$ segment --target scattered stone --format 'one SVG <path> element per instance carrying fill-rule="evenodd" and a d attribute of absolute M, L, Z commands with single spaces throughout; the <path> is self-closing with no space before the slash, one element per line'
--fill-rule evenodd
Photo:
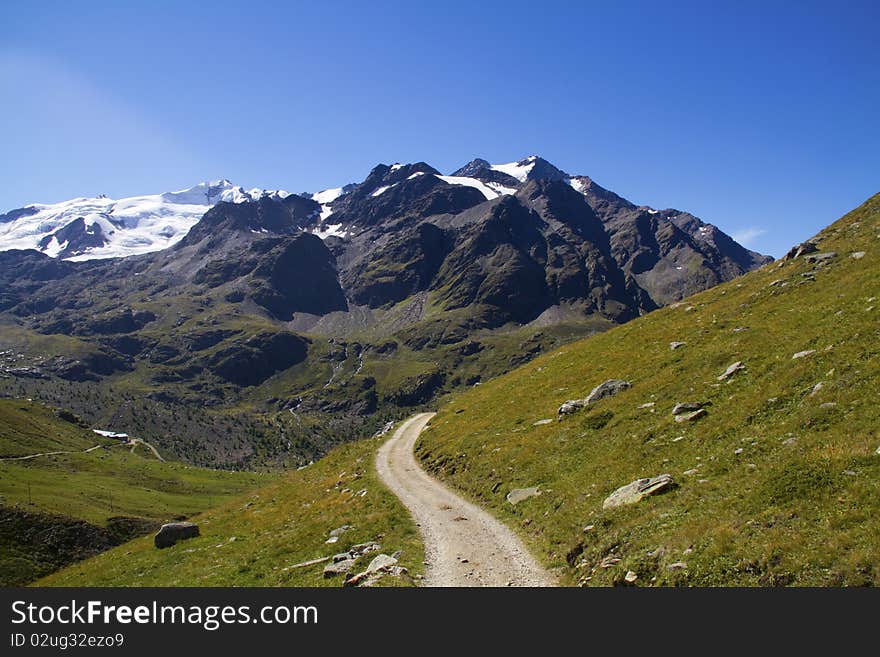
<path fill-rule="evenodd" d="M 630 584 L 634 583 L 638 578 L 638 574 L 630 570 L 624 575 L 624 581 Z"/>
<path fill-rule="evenodd" d="M 692 476 L 698 474 L 698 470 L 697 468 L 693 468 L 683 472 L 683 475 L 688 476 Z"/>
<path fill-rule="evenodd" d="M 819 408 L 822 409 L 832 409 L 836 407 L 838 403 L 830 402 L 827 402 L 820 404 Z"/>
<path fill-rule="evenodd" d="M 673 407 L 672 414 L 677 415 L 702 409 L 705 403 L 702 402 L 679 402 Z"/>
<path fill-rule="evenodd" d="M 744 452 L 744 448 L 738 448 L 734 450 L 734 454 L 737 455 L 739 455 L 743 453 Z"/>
<path fill-rule="evenodd" d="M 686 345 L 687 343 L 683 341 L 673 341 L 669 343 L 669 349 L 671 350 L 675 350 L 681 347 Z"/>
<path fill-rule="evenodd" d="M 748 330 L 748 327 L 742 326 L 732 329 L 732 333 L 737 333 L 742 332 Z"/>
<path fill-rule="evenodd" d="M 506 496 L 507 501 L 513 505 L 515 505 L 523 501 L 532 497 L 538 496 L 541 494 L 538 487 L 528 487 L 524 488 L 512 489 Z"/>
<path fill-rule="evenodd" d="M 818 253 L 812 253 L 804 257 L 807 262 L 815 263 L 824 262 L 834 258 L 838 255 L 836 254 L 838 253 L 829 251 L 830 252 Z"/>
<path fill-rule="evenodd" d="M 782 441 L 782 445 L 789 446 L 793 446 L 793 445 L 797 444 L 798 441 L 797 437 L 793 436 Z"/>
<path fill-rule="evenodd" d="M 372 573 L 380 570 L 387 569 L 397 564 L 398 560 L 391 556 L 383 554 L 379 554 L 371 561 L 366 570 L 366 572 Z"/>
<path fill-rule="evenodd" d="M 734 374 L 740 371 L 745 369 L 745 367 L 741 361 L 737 361 L 729 366 L 721 375 L 717 377 L 717 381 L 722 381 L 726 380 Z"/>
<path fill-rule="evenodd" d="M 591 404 L 603 398 L 613 396 L 624 390 L 630 388 L 631 384 L 627 381 L 620 379 L 610 379 L 595 387 L 586 398 L 586 403 Z"/>
<path fill-rule="evenodd" d="M 672 439 L 673 444 L 674 443 L 684 440 L 686 436 L 682 435 L 681 435 Z"/>
<path fill-rule="evenodd" d="M 680 414 L 675 416 L 675 422 L 681 422 L 694 421 L 699 419 L 708 415 L 708 411 L 704 407 L 689 413 Z"/>
<path fill-rule="evenodd" d="M 857 260 L 862 258 L 867 254 L 863 251 L 857 251 L 859 252 L 854 252 L 850 254 L 850 257 Z"/>
<path fill-rule="evenodd" d="M 335 529 L 334 529 L 329 532 L 329 537 L 325 543 L 328 544 L 332 544 L 337 542 L 342 534 L 354 528 L 353 526 L 349 525 L 344 525 Z"/>
<path fill-rule="evenodd" d="M 384 554 L 380 554 L 375 557 L 368 566 L 366 570 L 353 576 L 348 576 L 344 582 L 344 586 L 371 586 L 385 575 L 399 576 L 408 573 L 407 569 L 397 565 L 398 562 L 396 558 Z"/>
<path fill-rule="evenodd" d="M 880 455 L 880 446 L 878 446 L 877 450 L 875 452 L 876 455 Z"/>
<path fill-rule="evenodd" d="M 586 400 L 567 400 L 562 404 L 558 410 L 558 414 L 560 417 L 565 415 L 572 414 L 578 411 L 586 405 Z"/>
<path fill-rule="evenodd" d="M 823 389 L 824 385 L 824 381 L 818 381 L 813 387 L 809 395 L 811 397 L 815 396 L 816 395 Z"/>
<path fill-rule="evenodd" d="M 162 525 L 159 531 L 154 538 L 155 547 L 161 549 L 173 546 L 178 541 L 198 537 L 200 533 L 198 525 L 192 522 L 174 522 Z"/>
<path fill-rule="evenodd" d="M 331 563 L 324 567 L 323 572 L 323 576 L 325 579 L 329 579 L 339 575 L 348 573 L 354 566 L 356 560 L 350 557 L 343 559 Z"/>
<path fill-rule="evenodd" d="M 608 555 L 599 563 L 599 567 L 606 569 L 612 567 L 621 561 L 621 559 L 612 555 Z"/>
<path fill-rule="evenodd" d="M 552 418 L 550 419 L 542 419 L 537 421 L 533 423 L 533 426 L 540 426 L 550 424 L 554 421 L 553 420 Z"/>
<path fill-rule="evenodd" d="M 639 409 L 647 409 L 652 408 L 654 407 L 656 403 L 654 402 L 648 402 L 643 404 L 642 404 L 637 407 Z"/>
<path fill-rule="evenodd" d="M 371 552 L 380 550 L 382 546 L 377 543 L 373 542 L 364 543 L 355 545 L 350 548 L 349 553 L 350 555 L 357 556 Z"/>
<path fill-rule="evenodd" d="M 575 413 L 584 407 L 606 397 L 614 396 L 621 391 L 630 388 L 631 384 L 627 381 L 619 379 L 610 379 L 595 387 L 585 399 L 568 400 L 561 405 L 558 411 L 559 416 L 561 416 Z"/>
<path fill-rule="evenodd" d="M 818 251 L 817 245 L 811 241 L 806 241 L 794 247 L 784 256 L 783 260 L 788 260 L 795 259 L 801 256 Z"/>
<path fill-rule="evenodd" d="M 671 488 L 675 485 L 671 474 L 661 474 L 655 477 L 639 479 L 617 489 L 603 501 L 603 509 L 608 509 L 635 503 L 648 496 L 658 494 Z"/>
<path fill-rule="evenodd" d="M 583 528 L 583 532 L 586 533 L 591 531 L 595 529 L 595 525 L 591 524 L 587 525 Z M 880 454 L 880 447 L 878 447 L 878 449 L 877 453 Z"/>
<path fill-rule="evenodd" d="M 798 352 L 794 354 L 793 353 L 792 359 L 797 359 L 805 357 L 811 355 L 816 352 L 815 348 L 810 350 L 806 350 Z"/>
<path fill-rule="evenodd" d="M 672 571 L 679 570 L 683 570 L 687 568 L 687 562 L 675 562 L 668 565 L 667 569 Z"/>

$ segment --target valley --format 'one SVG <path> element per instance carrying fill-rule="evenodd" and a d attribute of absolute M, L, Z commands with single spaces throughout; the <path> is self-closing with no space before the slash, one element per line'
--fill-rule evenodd
<path fill-rule="evenodd" d="M 428 516 L 409 515 L 420 492 L 387 489 L 388 471 L 412 444 L 420 466 L 451 489 L 452 528 L 489 511 L 481 526 L 504 523 L 521 555 L 534 554 L 541 581 L 572 585 L 874 585 L 878 424 L 871 391 L 876 381 L 878 196 L 777 261 L 748 251 L 717 229 L 684 212 L 641 207 L 535 156 L 505 166 L 477 160 L 445 177 L 425 163 L 376 167 L 363 182 L 326 193 L 297 195 L 268 193 L 211 206 L 173 246 L 119 258 L 48 255 L 37 250 L 0 250 L 0 417 L 7 443 L 2 462 L 4 581 L 44 585 L 169 586 L 244 585 L 287 586 L 407 586 L 465 581 L 436 575 L 462 566 L 476 584 L 496 581 L 484 573 L 493 551 L 456 554 L 443 572 Z M 176 517 L 197 521 L 201 535 L 160 551 L 146 534 Z M 405 433 L 401 419 L 437 410 L 419 437 Z M 32 552 L 46 531 L 58 537 L 49 553 Z M 398 429 L 410 442 L 388 442 Z"/>

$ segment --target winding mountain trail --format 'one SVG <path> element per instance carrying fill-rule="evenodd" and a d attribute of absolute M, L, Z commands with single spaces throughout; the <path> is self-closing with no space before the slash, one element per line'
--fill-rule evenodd
<path fill-rule="evenodd" d="M 423 412 L 407 420 L 379 450 L 376 461 L 379 476 L 411 512 L 424 538 L 427 564 L 424 585 L 465 587 L 488 586 L 555 586 L 554 579 L 534 559 L 511 531 L 488 513 L 460 497 L 423 470 L 416 461 L 413 450 L 417 437 L 435 414 Z"/>

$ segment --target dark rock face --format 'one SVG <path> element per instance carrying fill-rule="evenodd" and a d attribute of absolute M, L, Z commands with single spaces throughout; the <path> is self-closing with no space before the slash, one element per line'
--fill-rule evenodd
<path fill-rule="evenodd" d="M 178 541 L 197 537 L 201 534 L 198 525 L 191 522 L 176 522 L 163 525 L 154 537 L 155 548 L 162 549 L 175 545 Z"/>
<path fill-rule="evenodd" d="M 219 203 L 206 213 L 197 225 L 191 229 L 185 238 L 173 247 L 178 252 L 207 239 L 204 251 L 216 250 L 230 231 L 257 234 L 291 234 L 299 230 L 315 225 L 321 207 L 316 201 L 295 195 L 280 200 L 270 197 L 263 197 L 256 201 L 245 203 Z"/>
<path fill-rule="evenodd" d="M 307 233 L 301 234 L 277 244 L 259 260 L 251 275 L 253 300 L 281 319 L 288 319 L 297 312 L 321 315 L 337 310 L 347 310 L 347 302 L 338 281 L 332 255 L 319 237 Z"/>
<path fill-rule="evenodd" d="M 343 274 L 343 284 L 356 303 L 374 308 L 400 301 L 420 291 L 428 289 L 444 259 L 453 246 L 450 234 L 435 225 L 427 222 L 402 232 L 401 236 L 390 241 L 387 247 L 377 252 L 371 252 Z"/>
<path fill-rule="evenodd" d="M 25 207 L 12 210 L 4 214 L 0 214 L 0 224 L 6 223 L 10 223 L 20 218 L 33 215 L 37 213 L 39 209 L 35 207 Z"/>
<path fill-rule="evenodd" d="M 215 353 L 207 364 L 209 370 L 226 381 L 244 387 L 258 385 L 274 374 L 304 360 L 308 352 L 308 342 L 305 338 L 289 332 L 261 333 L 253 336 L 242 343 L 233 345 Z"/>
<path fill-rule="evenodd" d="M 40 249 L 45 251 L 54 241 L 65 247 L 58 253 L 58 258 L 66 258 L 86 252 L 93 248 L 99 248 L 107 244 L 107 238 L 104 234 L 100 224 L 96 223 L 86 227 L 84 219 L 79 217 L 40 241 Z"/>
<path fill-rule="evenodd" d="M 333 206 L 333 221 L 365 228 L 385 224 L 394 219 L 419 219 L 441 214 L 454 214 L 484 202 L 486 197 L 479 191 L 471 187 L 448 184 L 437 177 L 434 169 L 422 163 L 402 167 L 393 171 L 384 165 L 375 168 L 364 182 L 353 191 L 340 198 Z"/>
<path fill-rule="evenodd" d="M 98 317 L 85 322 L 81 332 L 85 334 L 109 334 L 130 333 L 138 330 L 156 319 L 156 315 L 148 311 L 134 312 L 130 309 L 126 309 L 122 312 Z"/>

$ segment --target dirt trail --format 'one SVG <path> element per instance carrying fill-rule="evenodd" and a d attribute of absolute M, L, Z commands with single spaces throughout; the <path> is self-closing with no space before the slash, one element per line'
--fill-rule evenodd
<path fill-rule="evenodd" d="M 530 555 L 516 536 L 505 526 L 486 512 L 455 494 L 443 484 L 426 473 L 418 464 L 413 453 L 415 441 L 434 414 L 422 413 L 407 420 L 379 450 L 376 463 L 379 476 L 411 512 L 419 526 L 425 542 L 427 565 L 424 586 L 555 586 L 554 580 Z"/>
<path fill-rule="evenodd" d="M 76 454 L 89 453 L 98 449 L 103 445 L 99 444 L 83 450 L 71 451 L 58 451 L 39 453 L 29 455 L 12 457 L 4 457 L 0 458 L 0 461 L 7 461 L 28 460 L 40 457 L 47 456 L 59 455 Z"/>

